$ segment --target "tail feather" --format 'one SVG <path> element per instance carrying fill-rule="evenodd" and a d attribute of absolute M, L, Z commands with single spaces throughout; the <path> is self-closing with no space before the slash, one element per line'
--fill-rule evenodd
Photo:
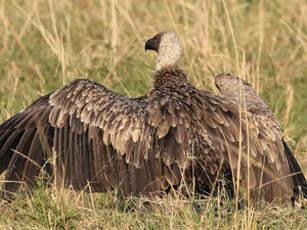
<path fill-rule="evenodd" d="M 307 198 L 307 184 L 306 179 L 301 168 L 298 163 L 293 154 L 284 140 L 282 140 L 285 151 L 286 156 L 288 160 L 289 165 L 292 173 L 296 175 L 293 175 L 293 180 L 296 188 L 297 190 L 300 185 L 304 198 Z"/>

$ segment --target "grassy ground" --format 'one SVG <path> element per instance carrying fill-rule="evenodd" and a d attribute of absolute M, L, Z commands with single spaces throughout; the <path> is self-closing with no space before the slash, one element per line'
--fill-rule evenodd
<path fill-rule="evenodd" d="M 26 1 L 18 0 L 0 0 L 0 122 L 4 121 L 38 97 L 47 93 L 76 78 L 90 78 L 99 82 L 119 93 L 129 96 L 140 96 L 150 90 L 150 75 L 154 65 L 154 54 L 144 52 L 144 42 L 158 32 L 164 30 L 175 30 L 183 40 L 184 56 L 181 62 L 193 83 L 198 87 L 214 90 L 213 77 L 210 68 L 217 72 L 225 71 L 234 73 L 249 81 L 271 107 L 282 125 L 286 139 L 306 172 L 307 164 L 307 2 L 303 0 L 282 1 L 240 0 L 218 1 L 204 0 L 153 1 L 113 0 L 73 0 L 69 1 L 41 0 Z M 89 194 L 77 193 L 67 190 L 60 191 L 42 185 L 31 198 L 21 194 L 11 206 L 2 208 L 0 219 L 0 228 L 69 229 L 99 228 L 110 229 L 266 229 L 304 229 L 307 225 L 307 212 L 299 207 L 264 205 L 256 209 L 250 208 L 234 211 L 232 202 L 226 202 L 222 208 L 214 200 L 206 202 L 195 199 L 171 198 L 157 199 L 148 201 L 150 207 L 144 207 L 143 199 L 119 200 L 115 194 Z"/>

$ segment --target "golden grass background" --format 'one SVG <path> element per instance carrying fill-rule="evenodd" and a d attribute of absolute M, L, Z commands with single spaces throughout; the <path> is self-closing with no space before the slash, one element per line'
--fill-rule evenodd
<path fill-rule="evenodd" d="M 214 78 L 209 68 L 217 72 L 228 71 L 247 80 L 272 108 L 282 126 L 286 140 L 306 172 L 307 166 L 307 2 L 303 0 L 280 1 L 248 0 L 161 0 L 157 1 L 109 0 L 73 0 L 69 1 L 41 0 L 26 1 L 18 0 L 0 0 L 0 123 L 41 96 L 76 78 L 90 78 L 119 93 L 129 96 L 139 96 L 149 91 L 151 87 L 150 75 L 154 67 L 155 54 L 144 51 L 145 41 L 160 31 L 169 30 L 175 31 L 182 39 L 184 50 L 184 56 L 180 64 L 185 68 L 191 82 L 198 87 L 216 91 L 214 84 Z M 81 229 L 85 228 L 124 229 L 230 229 L 234 228 L 251 229 L 275 228 L 280 229 L 303 229 L 307 219 L 306 211 L 297 208 L 268 206 L 257 209 L 239 211 L 239 219 L 234 220 L 233 213 L 225 207 L 209 208 L 205 214 L 203 208 L 194 208 L 199 201 L 166 198 L 162 200 L 150 201 L 156 205 L 152 211 L 148 211 L 139 200 L 135 201 L 138 208 L 131 212 L 126 210 L 130 201 L 122 200 L 111 194 L 92 195 L 75 193 L 69 190 L 57 191 L 52 186 L 47 188 L 42 185 L 42 189 L 37 190 L 32 198 L 22 196 L 14 202 L 10 208 L 3 208 L 0 220 L 0 227 L 4 229 L 17 227 L 55 229 L 69 228 Z"/>

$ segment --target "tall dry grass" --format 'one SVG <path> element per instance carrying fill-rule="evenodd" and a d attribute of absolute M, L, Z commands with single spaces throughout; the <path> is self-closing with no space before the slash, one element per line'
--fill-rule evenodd
<path fill-rule="evenodd" d="M 76 78 L 90 78 L 99 82 L 119 93 L 129 96 L 139 96 L 149 91 L 151 86 L 150 74 L 154 67 L 154 54 L 144 52 L 144 42 L 158 32 L 164 30 L 174 30 L 183 41 L 184 56 L 181 62 L 193 84 L 200 88 L 215 90 L 212 69 L 215 73 L 226 71 L 240 76 L 248 81 L 272 108 L 283 127 L 285 137 L 305 170 L 307 166 L 307 64 L 307 4 L 305 0 L 280 1 L 248 0 L 189 0 L 134 1 L 130 0 L 74 0 L 70 1 L 38 0 L 29 1 L 15 0 L 0 0 L 0 122 L 5 120 L 29 104 L 36 98 L 47 93 Z M 25 198 L 21 195 L 11 207 L 3 209 L 0 228 L 22 228 L 72 228 L 139 229 L 201 229 L 238 228 L 243 229 L 274 228 L 278 229 L 303 228 L 307 218 L 306 212 L 286 207 L 264 206 L 261 210 L 252 209 L 232 211 L 234 205 L 230 202 L 221 207 L 216 197 L 203 208 L 203 201 L 167 198 L 149 201 L 153 206 L 151 211 L 144 207 L 142 199 L 122 200 L 111 194 L 93 195 L 77 193 L 67 190 L 60 191 L 43 185 L 41 189 L 35 190 L 32 198 Z M 134 211 L 126 211 L 130 207 L 133 202 Z"/>

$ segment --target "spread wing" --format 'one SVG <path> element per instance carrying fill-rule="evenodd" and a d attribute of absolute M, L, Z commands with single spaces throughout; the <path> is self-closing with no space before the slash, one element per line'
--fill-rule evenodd
<path fill-rule="evenodd" d="M 295 186 L 305 186 L 306 181 L 302 172 L 293 154 L 287 146 L 283 139 L 282 131 L 278 122 L 274 116 L 270 108 L 253 89 L 247 82 L 229 73 L 221 73 L 216 76 L 215 81 L 217 87 L 223 96 L 221 96 L 224 100 L 234 104 L 238 107 L 239 110 L 245 111 L 250 125 L 251 131 L 254 132 L 254 140 L 258 140 L 258 141 L 263 151 L 256 153 L 260 156 L 261 154 L 267 158 L 266 162 L 259 160 L 264 165 L 264 169 L 271 169 L 271 180 L 278 180 L 278 178 L 288 178 L 279 181 L 289 188 L 287 191 L 280 190 L 286 194 L 293 189 L 293 181 Z M 267 194 L 280 195 L 273 190 L 278 190 L 278 185 L 271 185 L 271 189 L 267 188 Z M 266 178 L 266 174 L 262 177 Z M 269 179 L 264 179 L 268 181 Z"/>
<path fill-rule="evenodd" d="M 91 185 L 91 191 L 105 191 L 118 188 L 125 194 L 140 194 L 157 192 L 170 187 L 178 186 L 184 174 L 189 175 L 184 183 L 191 183 L 191 166 L 189 158 L 190 148 L 188 144 L 188 134 L 182 125 L 173 124 L 172 130 L 165 130 L 166 126 L 162 124 L 157 127 L 148 120 L 153 111 L 148 109 L 148 101 L 146 97 L 132 99 L 119 95 L 96 83 L 86 80 L 76 80 L 53 93 L 49 98 L 48 117 L 47 123 L 52 127 L 53 132 L 43 132 L 42 137 L 48 140 L 53 139 L 52 143 L 44 141 L 43 145 L 45 149 L 49 150 L 48 155 L 56 154 L 55 178 L 66 186 L 72 185 L 75 190 L 81 190 Z M 158 107 L 162 112 L 163 108 L 161 104 L 154 102 L 149 107 L 153 108 Z M 46 122 L 46 118 L 41 118 L 45 121 L 39 124 Z M 182 116 L 179 120 L 183 120 Z"/>
<path fill-rule="evenodd" d="M 253 126 L 258 125 L 257 134 L 258 138 L 262 144 L 265 150 L 271 158 L 274 158 L 272 162 L 268 167 L 272 168 L 272 170 L 276 172 L 276 178 L 286 178 L 290 182 L 286 185 L 289 187 L 288 191 L 295 195 L 298 191 L 300 186 L 302 190 L 304 196 L 307 197 L 307 192 L 306 188 L 307 183 L 303 172 L 298 163 L 294 155 L 289 148 L 283 138 L 283 134 L 279 123 L 272 112 L 269 106 L 265 104 L 261 98 L 250 88 L 248 96 L 248 113 L 250 118 L 253 122 Z"/>
<path fill-rule="evenodd" d="M 98 84 L 87 80 L 77 80 L 57 91 L 50 97 L 49 103 L 52 107 L 49 118 L 51 126 L 55 128 L 53 146 L 57 155 L 57 174 L 59 178 L 64 178 L 64 182 L 65 186 L 72 185 L 76 190 L 85 188 L 89 182 L 92 186 L 94 191 L 104 191 L 118 187 L 122 189 L 124 193 L 131 194 L 135 194 L 140 193 L 152 186 L 157 187 L 155 179 L 163 176 L 155 176 L 156 171 L 150 167 L 157 167 L 156 161 L 148 158 L 152 157 L 153 135 L 154 129 L 148 125 L 146 121 L 147 117 L 146 104 L 144 98 L 134 99 L 130 99 L 117 94 Z"/>
<path fill-rule="evenodd" d="M 24 110 L 5 122 L 0 127 L 1 153 L 0 151 L 1 172 L 8 169 L 3 189 L 7 192 L 14 192 L 21 181 L 32 182 L 39 174 L 41 167 L 46 164 L 53 166 L 49 171 L 55 175 L 56 184 L 67 186 L 71 186 L 76 190 L 105 191 L 118 188 L 125 194 L 140 194 L 156 192 L 178 186 L 183 176 L 187 175 L 186 185 L 192 182 L 191 165 L 189 161 L 190 148 L 188 144 L 188 136 L 182 125 L 183 117 L 178 118 L 179 123 L 173 124 L 173 128 L 169 132 L 162 124 L 159 128 L 149 122 L 148 102 L 146 97 L 130 99 L 115 93 L 96 83 L 86 80 L 76 80 L 49 95 L 41 98 Z M 31 170 L 28 165 L 36 167 L 36 171 Z M 152 103 L 152 107 L 160 106 L 159 103 Z"/>
<path fill-rule="evenodd" d="M 293 179 L 293 174 L 286 156 L 282 141 L 281 133 L 278 122 L 267 115 L 248 111 L 243 107 L 241 108 L 237 105 L 232 104 L 226 97 L 215 95 L 211 96 L 207 93 L 210 101 L 221 104 L 232 116 L 231 120 L 227 119 L 231 116 L 223 116 L 223 120 L 234 124 L 227 128 L 219 127 L 220 131 L 224 133 L 224 141 L 230 146 L 227 151 L 230 164 L 235 178 L 240 180 L 243 187 L 251 189 L 253 197 L 260 197 L 268 201 L 272 201 L 277 198 L 280 201 L 286 201 L 293 193 L 294 186 Z M 240 166 L 240 178 L 237 177 L 237 172 Z M 237 163 L 240 156 L 240 164 Z"/>
<path fill-rule="evenodd" d="M 55 167 L 48 171 L 55 174 L 56 184 L 68 186 L 72 185 L 75 190 L 87 189 L 90 184 L 92 191 L 104 191 L 118 187 L 128 194 L 136 194 L 148 191 L 158 191 L 163 183 L 174 180 L 174 174 L 171 166 L 167 166 L 153 155 L 154 129 L 146 123 L 147 115 L 145 98 L 133 99 L 128 99 L 113 92 L 98 84 L 85 80 L 76 80 L 53 93 L 39 99 L 27 108 L 0 125 L 0 173 L 7 170 L 2 197 L 11 197 L 10 193 L 16 191 L 22 181 L 32 183 L 38 175 L 43 165 L 55 162 Z M 179 170 L 177 170 L 177 178 L 179 178 Z"/>

